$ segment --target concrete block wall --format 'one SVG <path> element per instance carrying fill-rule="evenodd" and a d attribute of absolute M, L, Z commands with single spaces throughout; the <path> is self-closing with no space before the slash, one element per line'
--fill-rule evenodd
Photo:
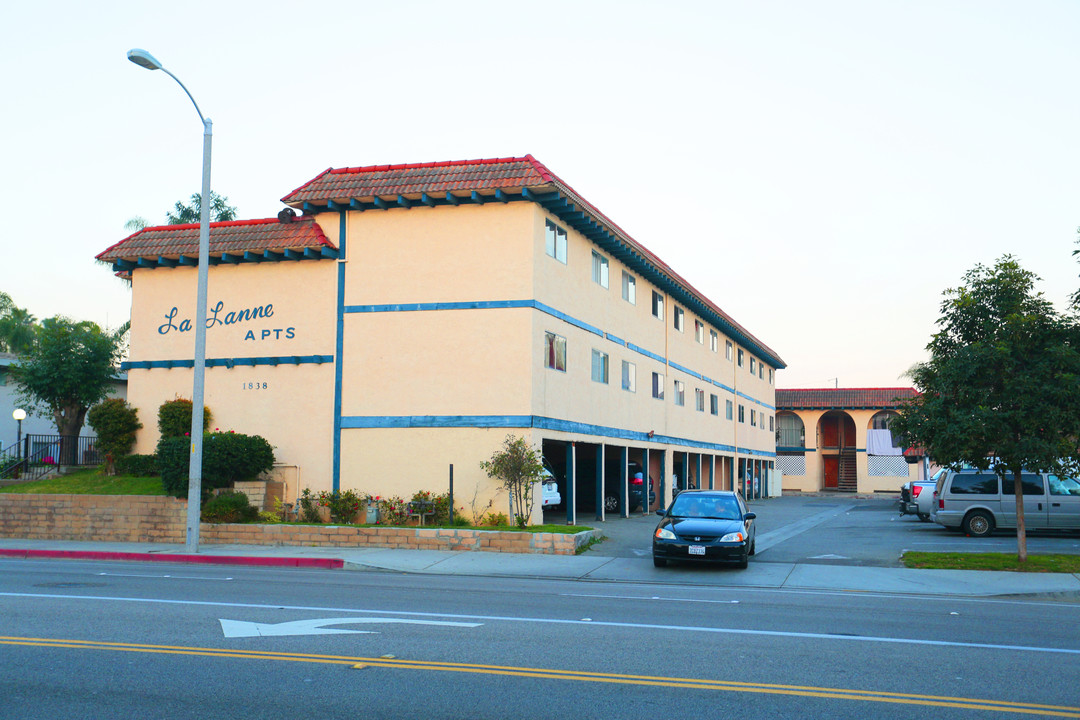
<path fill-rule="evenodd" d="M 187 500 L 161 496 L 124 496 L 0 494 L 0 537 L 84 541 L 185 543 Z M 208 544 L 242 544 L 276 546 L 357 547 L 574 555 L 580 547 L 602 533 L 595 530 L 573 534 L 512 532 L 466 528 L 445 529 L 412 527 L 366 527 L 323 525 L 251 524 L 221 524 L 201 523 L 200 542 Z"/>

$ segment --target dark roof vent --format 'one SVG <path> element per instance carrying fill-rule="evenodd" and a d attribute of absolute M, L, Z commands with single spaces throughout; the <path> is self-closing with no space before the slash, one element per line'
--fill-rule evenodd
<path fill-rule="evenodd" d="M 292 223 L 296 216 L 296 212 L 291 208 L 285 208 L 277 214 L 278 221 L 283 224 L 287 224 Z"/>

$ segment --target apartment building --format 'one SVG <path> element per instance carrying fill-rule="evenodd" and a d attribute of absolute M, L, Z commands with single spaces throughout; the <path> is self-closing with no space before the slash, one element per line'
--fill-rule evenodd
<path fill-rule="evenodd" d="M 566 522 L 648 511 L 667 502 L 675 487 L 761 488 L 770 481 L 775 455 L 775 375 L 785 362 L 772 350 L 530 155 L 519 158 L 329 169 L 282 198 L 288 208 L 274 218 L 211 225 L 206 397 L 217 427 L 264 435 L 274 446 L 289 498 L 304 489 L 358 489 L 372 494 L 409 496 L 418 490 L 444 491 L 453 464 L 456 506 L 486 505 L 505 512 L 507 499 L 479 467 L 511 432 L 540 447 L 560 486 Z M 98 255 L 133 282 L 128 396 L 144 420 L 137 451 L 150 452 L 157 440 L 152 421 L 160 402 L 191 393 L 198 225 L 144 228 Z M 631 506 L 635 472 L 647 473 L 656 494 L 655 503 Z M 538 502 L 532 520 L 543 519 Z"/>

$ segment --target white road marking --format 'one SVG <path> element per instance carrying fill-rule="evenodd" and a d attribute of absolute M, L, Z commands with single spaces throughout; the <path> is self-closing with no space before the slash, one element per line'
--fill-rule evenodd
<path fill-rule="evenodd" d="M 218 619 L 226 638 L 342 634 L 376 634 L 376 631 L 341 629 L 323 627 L 327 625 L 356 624 L 386 624 L 386 623 L 464 627 L 479 627 L 483 623 L 464 623 L 460 622 L 376 617 L 362 618 L 331 618 L 300 620 L 277 623 L 261 623 L 224 619 Z"/>
<path fill-rule="evenodd" d="M 520 617 L 377 610 L 307 606 L 294 606 L 163 599 L 49 594 L 39 593 L 0 593 L 0 597 L 11 597 L 108 602 L 121 602 L 202 607 L 222 607 L 315 612 L 368 613 L 375 615 L 409 616 L 427 618 L 450 618 L 474 621 L 612 627 L 660 631 L 826 640 L 844 642 L 862 642 L 940 647 L 949 647 L 1074 655 L 1080 657 L 1080 649 L 1029 646 L 986 643 L 971 643 L 896 637 L 844 635 L 787 631 L 773 631 L 752 629 L 623 622 L 586 622 L 554 618 Z"/>
<path fill-rule="evenodd" d="M 160 575 L 132 574 L 100 572 L 95 574 L 99 576 L 120 577 L 149 578 L 150 579 L 168 579 L 191 580 L 224 581 L 233 581 L 235 578 L 227 577 L 223 578 L 217 577 L 192 576 Z"/>

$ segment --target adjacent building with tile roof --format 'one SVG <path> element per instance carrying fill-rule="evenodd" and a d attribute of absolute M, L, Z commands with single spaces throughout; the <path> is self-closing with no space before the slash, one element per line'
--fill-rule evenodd
<path fill-rule="evenodd" d="M 766 492 L 774 459 L 775 372 L 785 366 L 783 358 L 531 156 L 516 158 L 328 169 L 286 195 L 279 219 L 214 223 L 211 228 L 206 398 L 217 426 L 266 436 L 274 446 L 288 502 L 304 489 L 352 489 L 407 498 L 418 490 L 443 491 L 453 464 L 456 495 L 509 515 L 506 497 L 478 468 L 510 433 L 525 437 L 542 451 L 559 484 L 566 521 L 651 510 L 634 503 L 632 469 L 645 469 L 658 498 L 651 506 L 665 505 L 674 487 L 733 487 L 749 476 Z M 161 402 L 190 392 L 198 225 L 142 229 L 97 256 L 133 281 L 129 398 L 143 417 L 154 417 Z M 139 452 L 150 450 L 158 438 L 150 426 L 139 433 Z M 533 520 L 551 515 L 540 508 L 538 495 Z"/>
<path fill-rule="evenodd" d="M 896 493 L 905 482 L 925 476 L 925 465 L 919 452 L 900 447 L 889 431 L 888 424 L 905 402 L 916 396 L 918 392 L 911 387 L 884 388 L 777 389 L 776 393 L 777 451 L 777 466 L 783 474 L 783 489 L 791 491 L 819 491 Z"/>

